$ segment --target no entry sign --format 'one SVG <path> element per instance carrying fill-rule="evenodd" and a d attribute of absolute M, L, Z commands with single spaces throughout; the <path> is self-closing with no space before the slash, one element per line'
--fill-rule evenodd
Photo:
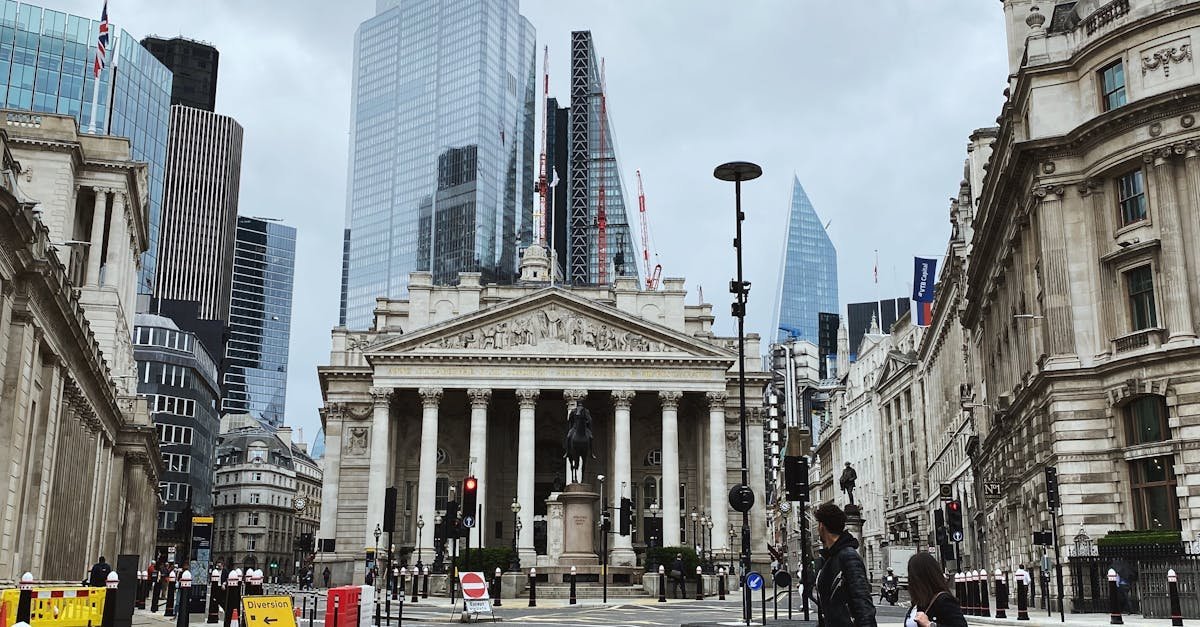
<path fill-rule="evenodd" d="M 471 600 L 485 600 L 489 598 L 487 583 L 482 572 L 462 572 L 459 576 L 464 599 Z"/>

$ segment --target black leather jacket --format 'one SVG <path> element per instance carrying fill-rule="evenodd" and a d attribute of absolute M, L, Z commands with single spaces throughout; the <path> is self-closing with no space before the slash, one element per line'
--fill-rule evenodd
<path fill-rule="evenodd" d="M 831 547 L 820 551 L 825 563 L 818 574 L 816 587 L 824 627 L 876 627 L 876 615 L 865 566 L 857 551 L 859 544 L 857 540 L 847 533 L 843 533 Z"/>

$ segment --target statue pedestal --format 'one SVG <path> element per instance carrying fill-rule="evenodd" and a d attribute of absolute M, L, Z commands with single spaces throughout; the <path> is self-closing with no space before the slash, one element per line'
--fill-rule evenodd
<path fill-rule="evenodd" d="M 846 531 L 859 541 L 859 551 L 861 556 L 865 559 L 865 542 L 862 535 L 864 520 L 862 516 L 861 507 L 856 504 L 848 504 L 844 508 L 847 517 L 846 524 Z"/>
<path fill-rule="evenodd" d="M 564 550 L 564 503 L 559 500 L 561 492 L 553 492 L 546 501 L 547 509 L 547 556 L 549 564 L 558 564 Z"/>
<path fill-rule="evenodd" d="M 599 558 L 594 549 L 594 540 L 596 528 L 595 515 L 596 504 L 599 500 L 599 494 L 591 491 L 588 484 L 573 483 L 567 485 L 564 492 L 558 494 L 558 499 L 563 505 L 562 538 L 562 553 L 557 562 L 561 565 L 594 565 L 599 563 Z"/>

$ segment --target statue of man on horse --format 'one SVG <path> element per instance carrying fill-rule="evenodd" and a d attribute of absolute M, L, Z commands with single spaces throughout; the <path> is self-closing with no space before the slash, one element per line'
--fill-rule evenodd
<path fill-rule="evenodd" d="M 585 456 L 591 459 L 596 459 L 592 450 L 593 435 L 592 430 L 592 417 L 589 410 L 580 403 L 568 415 L 568 427 L 564 439 L 564 458 L 569 461 L 570 469 L 570 478 L 569 483 L 579 483 L 582 479 L 582 467 Z"/>

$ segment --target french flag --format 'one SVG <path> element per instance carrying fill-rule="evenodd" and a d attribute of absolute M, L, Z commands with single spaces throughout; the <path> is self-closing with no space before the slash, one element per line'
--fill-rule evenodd
<path fill-rule="evenodd" d="M 932 315 L 932 302 L 916 302 L 915 304 L 917 323 L 916 321 L 917 326 L 930 326 Z"/>

